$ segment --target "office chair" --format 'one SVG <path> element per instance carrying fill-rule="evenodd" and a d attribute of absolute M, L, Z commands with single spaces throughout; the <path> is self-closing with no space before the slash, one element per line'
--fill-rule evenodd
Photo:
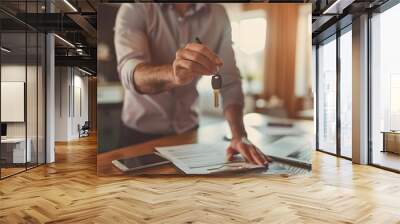
<path fill-rule="evenodd" d="M 87 137 L 89 135 L 90 125 L 89 121 L 84 121 L 86 122 L 82 125 L 83 126 L 79 128 L 79 124 L 78 126 L 79 130 L 79 138 L 82 137 Z"/>

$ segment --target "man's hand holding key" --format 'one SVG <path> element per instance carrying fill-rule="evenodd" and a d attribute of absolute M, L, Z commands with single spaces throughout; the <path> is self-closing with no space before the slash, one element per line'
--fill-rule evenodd
<path fill-rule="evenodd" d="M 176 57 L 173 63 L 173 73 L 174 83 L 179 86 L 180 85 L 185 85 L 189 83 L 194 79 L 199 76 L 206 75 L 212 75 L 217 73 L 219 69 L 223 64 L 223 61 L 213 52 L 206 46 L 202 44 L 196 43 L 189 43 L 183 48 L 179 49 L 176 53 Z"/>

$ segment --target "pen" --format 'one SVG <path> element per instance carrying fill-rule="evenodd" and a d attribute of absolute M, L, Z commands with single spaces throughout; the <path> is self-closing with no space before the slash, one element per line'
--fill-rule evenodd
<path fill-rule="evenodd" d="M 195 41 L 199 44 L 202 44 L 201 39 L 200 41 L 199 37 L 195 37 Z"/>

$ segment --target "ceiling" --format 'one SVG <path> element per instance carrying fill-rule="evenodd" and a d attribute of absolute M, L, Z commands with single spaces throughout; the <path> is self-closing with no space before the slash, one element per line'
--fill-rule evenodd
<path fill-rule="evenodd" d="M 97 8 L 99 4 L 110 2 L 125 2 L 127 1 L 107 0 L 48 0 L 50 6 L 55 11 L 52 13 L 48 13 L 49 7 L 46 8 L 44 0 L 33 1 L 1 0 L 0 5 L 0 19 L 2 32 L 14 34 L 3 35 L 5 39 L 2 43 L 9 42 L 14 42 L 12 47 L 22 51 L 25 41 L 22 34 L 17 34 L 27 28 L 31 28 L 28 30 L 43 32 L 54 32 L 62 38 L 56 38 L 56 62 L 60 65 L 85 66 L 92 71 L 96 71 L 97 39 Z M 332 28 L 340 20 L 345 21 L 346 17 L 351 22 L 351 17 L 356 15 L 361 12 L 379 6 L 388 0 L 290 0 L 286 1 L 280 0 L 271 0 L 265 2 L 284 3 L 282 2 L 312 3 L 313 13 L 312 21 L 313 23 L 313 41 L 318 41 L 318 38 L 322 38 L 336 31 Z M 31 51 L 30 47 L 35 45 L 29 45 L 28 51 Z M 341 22 L 344 27 L 346 22 Z M 61 39 L 63 39 L 70 43 L 67 43 Z"/>

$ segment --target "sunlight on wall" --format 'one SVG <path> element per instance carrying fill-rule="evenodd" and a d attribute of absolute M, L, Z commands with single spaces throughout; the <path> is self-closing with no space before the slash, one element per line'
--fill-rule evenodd
<path fill-rule="evenodd" d="M 264 52 L 266 41 L 267 23 L 264 11 L 257 11 L 255 12 L 251 12 L 241 13 L 241 16 L 236 17 L 231 20 L 233 47 L 238 67 L 243 78 L 243 89 L 245 93 L 258 93 L 262 91 L 262 86 L 264 71 Z"/>
<path fill-rule="evenodd" d="M 264 50 L 265 46 L 266 30 L 266 18 L 249 18 L 247 19 L 243 19 L 238 22 L 231 22 L 232 30 L 232 38 L 234 43 L 238 43 L 238 46 L 241 51 L 247 54 L 253 54 L 258 52 Z"/>

